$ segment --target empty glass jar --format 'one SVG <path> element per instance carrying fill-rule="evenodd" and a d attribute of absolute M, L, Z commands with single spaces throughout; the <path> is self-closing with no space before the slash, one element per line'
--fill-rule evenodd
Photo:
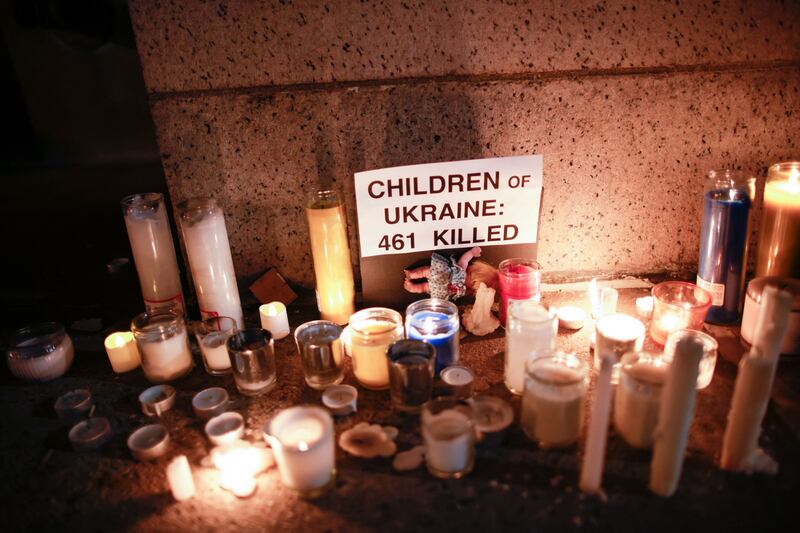
<path fill-rule="evenodd" d="M 274 343 L 271 335 L 268 331 L 258 328 L 249 328 L 237 332 L 228 339 L 227 345 L 232 364 L 233 375 L 237 388 L 242 395 L 253 396 L 259 395 L 269 391 L 276 382 L 276 370 L 274 348 Z"/>
<path fill-rule="evenodd" d="M 313 389 L 323 389 L 329 386 L 339 384 L 343 380 L 342 363 L 343 346 L 340 339 L 343 328 L 329 321 L 323 320 L 318 320 L 305 323 L 297 328 L 294 335 L 298 352 L 300 356 L 306 383 Z"/>

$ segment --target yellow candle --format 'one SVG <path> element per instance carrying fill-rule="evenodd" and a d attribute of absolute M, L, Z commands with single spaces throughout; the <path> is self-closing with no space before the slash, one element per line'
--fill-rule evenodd
<path fill-rule="evenodd" d="M 389 379 L 388 362 L 386 354 L 389 345 L 395 341 L 403 338 L 404 333 L 402 319 L 398 312 L 385 308 L 370 308 L 358 312 L 352 316 L 350 321 L 351 335 L 351 345 L 354 373 L 356 378 L 361 385 L 369 389 L 385 389 L 389 387 Z"/>
<path fill-rule="evenodd" d="M 114 373 L 124 373 L 139 367 L 141 362 L 137 346 L 132 333 L 128 332 L 119 332 L 113 333 L 106 337 L 104 344 Z"/>
<path fill-rule="evenodd" d="M 763 210 L 756 268 L 756 276 L 800 277 L 800 162 L 777 163 L 770 167 L 764 194 Z"/>
<path fill-rule="evenodd" d="M 321 190 L 313 193 L 306 209 L 316 281 L 317 302 L 322 319 L 342 325 L 347 323 L 354 310 L 354 300 L 355 294 L 351 258 L 347 233 L 347 227 L 343 203 L 335 191 Z"/>

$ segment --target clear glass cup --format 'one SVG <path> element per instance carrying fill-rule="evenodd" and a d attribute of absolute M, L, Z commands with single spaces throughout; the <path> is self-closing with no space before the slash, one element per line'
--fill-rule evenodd
<path fill-rule="evenodd" d="M 448 366 L 457 364 L 459 359 L 459 341 L 460 321 L 458 307 L 452 302 L 440 299 L 431 298 L 418 301 L 409 305 L 406 310 L 406 333 L 409 339 L 424 340 L 435 346 L 436 355 L 435 368 L 436 374 Z"/>
<path fill-rule="evenodd" d="M 403 338 L 404 334 L 403 322 L 400 314 L 392 309 L 376 307 L 362 310 L 352 315 L 349 322 L 351 334 L 351 350 L 354 374 L 360 385 L 368 389 L 377 390 L 387 389 L 389 385 L 389 374 L 386 353 L 390 344 Z"/>
<path fill-rule="evenodd" d="M 637 448 L 651 448 L 653 441 L 653 436 L 658 420 L 660 405 L 660 398 L 667 375 L 669 364 L 662 355 L 645 352 L 631 352 L 622 356 L 619 382 L 614 395 L 613 423 L 618 434 L 630 445 Z"/>
<path fill-rule="evenodd" d="M 771 276 L 800 278 L 800 161 L 778 163 L 770 166 L 765 184 L 755 273 L 755 277 Z"/>
<path fill-rule="evenodd" d="M 659 344 L 664 345 L 670 333 L 682 329 L 700 329 L 705 321 L 706 315 L 712 303 L 712 296 L 708 291 L 694 284 L 680 281 L 665 281 L 652 288 L 652 295 L 654 299 L 654 306 L 650 329 L 652 339 Z"/>
<path fill-rule="evenodd" d="M 14 376 L 22 380 L 35 381 L 47 381 L 58 378 L 65 374 L 72 364 L 74 357 L 74 348 L 70 337 L 60 323 L 48 322 L 22 328 L 13 333 L 8 340 L 7 359 L 9 369 Z"/>
<path fill-rule="evenodd" d="M 343 328 L 329 321 L 323 320 L 319 320 L 304 323 L 295 330 L 294 336 L 298 352 L 300 356 L 306 382 L 309 387 L 318 390 L 341 383 L 343 379 L 342 362 L 343 345 L 340 339 Z"/>
<path fill-rule="evenodd" d="M 426 449 L 425 458 L 428 471 L 435 477 L 443 479 L 458 479 L 468 474 L 473 469 L 475 457 L 475 445 L 476 433 L 473 407 L 468 401 L 451 398 L 437 398 L 423 405 L 420 416 L 422 433 Z"/>
<path fill-rule="evenodd" d="M 240 393 L 247 396 L 256 396 L 264 393 L 271 389 L 276 382 L 276 370 L 274 344 L 271 334 L 267 331 L 259 328 L 249 328 L 240 330 L 229 338 L 227 342 L 228 351 L 232 362 L 234 380 Z"/>
<path fill-rule="evenodd" d="M 506 327 L 509 302 L 517 300 L 533 300 L 538 302 L 540 298 L 541 268 L 537 262 L 521 258 L 511 258 L 503 261 L 499 264 L 498 271 L 499 290 L 500 296 L 499 319 L 502 325 Z"/>
<path fill-rule="evenodd" d="M 153 383 L 162 383 L 176 379 L 188 373 L 193 367 L 193 361 L 190 349 L 186 325 L 182 316 L 174 313 L 164 313 L 152 315 L 143 313 L 134 318 L 131 323 L 131 330 L 134 336 L 140 356 L 142 368 L 146 378 Z"/>
<path fill-rule="evenodd" d="M 532 360 L 527 364 L 520 420 L 521 427 L 527 436 L 544 448 L 566 447 L 574 443 L 579 439 L 583 417 L 584 398 L 589 384 L 589 366 L 574 354 L 558 352 L 554 355 Z"/>
<path fill-rule="evenodd" d="M 428 341 L 404 339 L 396 341 L 389 346 L 387 353 L 389 368 L 391 402 L 395 409 L 405 412 L 418 412 L 423 404 L 430 400 L 432 395 L 435 371 L 434 371 L 437 349 Z"/>
<path fill-rule="evenodd" d="M 713 377 L 714 372 L 717 359 L 718 343 L 712 336 L 700 331 L 687 329 L 672 332 L 669 336 L 665 345 L 664 352 L 664 358 L 667 363 L 671 362 L 674 356 L 676 346 L 681 339 L 689 337 L 696 339 L 703 345 L 703 354 L 700 362 L 697 383 L 697 389 L 704 389 L 709 385 Z"/>
<path fill-rule="evenodd" d="M 238 331 L 237 321 L 230 317 L 214 317 L 202 321 L 195 330 L 195 334 L 206 370 L 210 375 L 219 375 L 231 373 L 231 360 L 227 348 L 227 340 Z"/>
<path fill-rule="evenodd" d="M 525 365 L 531 357 L 550 356 L 555 348 L 555 343 L 558 327 L 558 320 L 555 310 L 546 307 L 532 300 L 511 301 L 505 339 L 504 369 L 505 385 L 513 394 L 522 395 L 524 387 Z"/>

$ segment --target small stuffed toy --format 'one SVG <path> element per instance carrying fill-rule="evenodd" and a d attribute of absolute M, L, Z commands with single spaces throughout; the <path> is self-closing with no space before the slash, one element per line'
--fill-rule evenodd
<path fill-rule="evenodd" d="M 453 300 L 460 298 L 469 292 L 474 293 L 481 283 L 493 288 L 497 288 L 497 270 L 486 262 L 476 261 L 472 263 L 473 259 L 481 255 L 481 247 L 474 247 L 464 253 L 457 259 L 452 256 L 445 256 L 435 252 L 432 255 L 431 264 L 404 271 L 405 276 L 404 285 L 405 290 L 412 293 L 427 293 L 434 298 Z"/>

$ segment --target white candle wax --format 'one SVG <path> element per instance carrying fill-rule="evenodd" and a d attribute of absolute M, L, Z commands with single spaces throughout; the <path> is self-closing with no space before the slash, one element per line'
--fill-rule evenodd
<path fill-rule="evenodd" d="M 557 330 L 557 318 L 555 312 L 533 301 L 520 301 L 512 303 L 509 307 L 506 335 L 505 366 L 504 373 L 506 386 L 513 394 L 522 395 L 524 387 L 525 365 L 530 358 L 550 355 L 554 349 Z"/>
<path fill-rule="evenodd" d="M 623 364 L 624 368 L 615 393 L 614 406 L 614 425 L 616 430 L 629 445 L 638 448 L 649 448 L 652 444 L 654 431 L 657 425 L 660 406 L 660 394 L 667 374 L 668 364 L 658 359 L 646 362 L 635 362 L 630 365 Z"/>
<path fill-rule="evenodd" d="M 231 362 L 226 343 L 230 336 L 230 332 L 223 332 L 215 333 L 213 332 L 206 335 L 199 344 L 204 359 L 211 370 L 222 371 L 231 368 Z"/>
<path fill-rule="evenodd" d="M 353 326 L 358 328 L 358 332 L 351 330 L 351 345 L 354 373 L 359 383 L 366 388 L 377 390 L 388 388 L 389 384 L 389 374 L 386 353 L 388 346 L 393 342 L 403 337 L 402 325 L 387 320 L 375 319 L 366 319 Z"/>
<path fill-rule="evenodd" d="M 65 374 L 72 364 L 74 357 L 74 347 L 69 335 L 64 335 L 63 340 L 55 346 L 53 351 L 31 358 L 11 357 L 7 358 L 9 369 L 15 376 L 21 379 L 35 381 L 49 381 L 60 377 Z M 45 339 L 37 337 L 18 343 L 16 347 L 23 348 L 41 343 Z"/>
<path fill-rule="evenodd" d="M 184 501 L 189 499 L 195 494 L 195 486 L 192 475 L 191 468 L 185 455 L 181 455 L 174 458 L 167 467 L 166 473 L 169 486 L 175 500 L 180 501 Z"/>
<path fill-rule="evenodd" d="M 642 320 L 649 320 L 652 316 L 654 304 L 653 296 L 645 296 L 647 297 L 636 298 L 635 302 L 637 314 Z"/>
<path fill-rule="evenodd" d="M 152 342 L 139 342 L 138 346 L 142 357 L 142 367 L 146 377 L 152 382 L 162 382 L 171 380 L 181 376 L 192 366 L 192 358 L 186 330 L 182 328 L 173 336 L 163 340 Z"/>
<path fill-rule="evenodd" d="M 118 374 L 130 371 L 140 366 L 141 362 L 139 352 L 135 341 L 132 332 L 119 332 L 113 333 L 106 337 L 104 344 L 111 365 L 114 372 Z"/>
<path fill-rule="evenodd" d="M 616 383 L 618 379 L 619 368 L 617 364 L 624 353 L 641 351 L 646 333 L 646 328 L 642 322 L 630 316 L 623 314 L 612 314 L 601 318 L 597 321 L 594 354 L 595 369 L 599 367 L 601 357 L 607 354 L 612 356 L 615 363 L 612 379 L 612 383 Z"/>
<path fill-rule="evenodd" d="M 290 331 L 286 306 L 281 302 L 276 301 L 259 306 L 259 312 L 262 328 L 270 332 L 275 340 L 279 340 L 289 335 Z"/>
<path fill-rule="evenodd" d="M 445 473 L 453 473 L 465 471 L 473 459 L 475 436 L 471 421 L 465 414 L 454 410 L 447 410 L 438 414 L 432 415 L 430 421 L 422 426 L 426 449 L 425 456 L 430 467 L 434 470 Z"/>
<path fill-rule="evenodd" d="M 583 395 L 585 391 L 583 387 L 569 386 L 558 386 L 579 383 L 585 378 L 579 370 L 553 363 L 537 370 L 537 378 L 551 382 L 551 386 L 526 386 L 522 403 L 520 424 L 526 434 L 545 448 L 567 446 L 578 440 L 583 416 Z"/>
<path fill-rule="evenodd" d="M 605 287 L 601 290 L 600 297 L 600 311 L 602 317 L 616 313 L 616 310 L 619 292 L 615 289 L 610 287 Z"/>
<path fill-rule="evenodd" d="M 578 307 L 574 306 L 564 306 L 557 309 L 557 314 L 560 326 L 566 329 L 573 330 L 578 330 L 583 327 L 586 317 L 586 313 Z"/>
<path fill-rule="evenodd" d="M 594 393 L 590 422 L 584 450 L 579 486 L 582 491 L 588 493 L 598 493 L 601 488 L 610 411 L 613 388 L 611 380 L 615 361 L 612 355 L 603 355 L 601 361 Z"/>

